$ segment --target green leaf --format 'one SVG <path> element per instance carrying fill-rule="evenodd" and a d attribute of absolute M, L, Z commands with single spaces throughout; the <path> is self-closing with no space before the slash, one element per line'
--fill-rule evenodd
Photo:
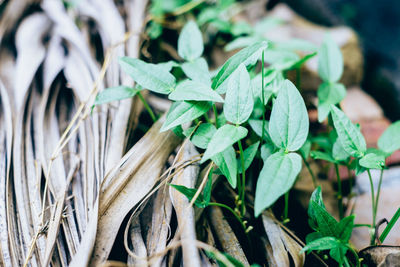
<path fill-rule="evenodd" d="M 255 157 L 257 153 L 260 142 L 259 141 L 250 146 L 243 152 L 244 162 L 244 167 L 245 171 L 249 168 Z M 242 173 L 242 167 L 240 158 L 238 158 L 237 161 L 237 165 L 239 166 L 238 171 L 239 174 Z"/>
<path fill-rule="evenodd" d="M 314 217 L 316 222 L 317 228 L 322 235 L 325 236 L 330 236 L 335 237 L 336 235 L 336 228 L 338 224 L 338 223 L 335 218 L 328 213 L 324 207 L 312 200 L 309 204 L 309 209 L 312 209 L 315 217 Z"/>
<path fill-rule="evenodd" d="M 305 238 L 307 244 L 312 242 L 313 241 L 324 237 L 322 235 L 320 232 L 312 232 L 309 234 L 307 234 L 306 239 Z"/>
<path fill-rule="evenodd" d="M 374 153 L 369 153 L 359 159 L 359 164 L 363 167 L 369 169 L 383 169 L 385 165 L 385 157 L 381 155 L 378 155 Z"/>
<path fill-rule="evenodd" d="M 195 81 L 187 80 L 178 84 L 175 90 L 169 95 L 169 99 L 176 101 L 207 101 L 220 102 L 224 102 L 223 98 L 215 91 L 211 89 L 208 85 Z"/>
<path fill-rule="evenodd" d="M 276 151 L 276 147 L 275 146 L 272 142 L 267 140 L 261 147 L 261 157 L 263 161 L 264 161 Z"/>
<path fill-rule="evenodd" d="M 237 36 L 243 35 L 246 34 L 252 34 L 254 29 L 253 28 L 250 24 L 244 21 L 237 21 L 233 26 L 231 31 L 232 35 Z"/>
<path fill-rule="evenodd" d="M 240 64 L 236 71 L 232 74 L 229 80 L 227 92 L 226 93 L 224 107 L 223 107 L 225 118 L 230 122 L 237 125 L 245 122 L 250 116 L 253 110 L 254 102 L 252 92 L 250 85 L 250 78 L 248 73 L 244 65 Z"/>
<path fill-rule="evenodd" d="M 116 86 L 118 87 L 114 87 L 108 88 L 102 91 L 96 96 L 96 101 L 95 99 L 94 105 L 97 105 L 107 103 L 114 101 L 130 98 L 136 95 L 136 93 L 140 90 L 125 86 Z"/>
<path fill-rule="evenodd" d="M 251 119 L 248 121 L 250 126 L 257 135 L 261 137 L 262 133 L 262 128 L 263 122 L 264 121 L 260 120 Z M 271 139 L 268 133 L 268 128 L 269 122 L 267 121 L 265 121 L 264 126 L 264 136 L 267 140 L 271 140 Z"/>
<path fill-rule="evenodd" d="M 159 63 L 156 65 L 162 68 L 166 71 L 169 72 L 171 71 L 173 67 L 177 67 L 181 66 L 176 62 L 171 60 L 170 61 Z"/>
<path fill-rule="evenodd" d="M 254 27 L 254 31 L 259 35 L 263 35 L 268 31 L 276 27 L 285 23 L 285 22 L 283 19 L 272 16 L 268 16 L 263 19 L 257 22 L 255 26 Z"/>
<path fill-rule="evenodd" d="M 317 52 L 313 52 L 315 53 L 308 54 L 306 55 L 302 58 L 295 62 L 290 66 L 286 69 L 289 70 L 293 70 L 301 68 L 302 65 L 306 63 L 306 62 L 312 58 L 317 55 Z"/>
<path fill-rule="evenodd" d="M 342 264 L 345 258 L 345 255 L 348 249 L 344 244 L 340 243 L 339 243 L 338 247 L 334 248 L 331 249 L 329 254 L 330 254 L 331 257 L 339 263 L 339 265 L 343 265 Z"/>
<path fill-rule="evenodd" d="M 323 43 L 320 48 L 318 52 L 319 57 L 318 62 L 318 71 L 319 75 L 324 82 L 337 82 L 341 78 L 343 71 L 343 60 L 341 52 L 337 45 L 329 35 L 326 35 Z"/>
<path fill-rule="evenodd" d="M 291 39 L 287 41 L 277 42 L 274 43 L 274 46 L 280 49 L 294 51 L 302 51 L 315 52 L 317 49 L 317 47 L 312 43 L 308 41 L 301 39 L 291 38 Z"/>
<path fill-rule="evenodd" d="M 178 54 L 184 59 L 190 61 L 200 57 L 202 54 L 204 49 L 202 35 L 197 25 L 194 21 L 190 21 L 186 23 L 181 32 L 178 39 Z"/>
<path fill-rule="evenodd" d="M 343 242 L 346 243 L 349 241 L 354 227 L 354 223 L 355 215 L 351 215 L 344 218 L 340 221 L 336 227 L 335 232 L 335 236 Z"/>
<path fill-rule="evenodd" d="M 246 128 L 239 126 L 235 126 L 227 124 L 218 129 L 212 138 L 202 158 L 201 163 L 202 163 L 209 159 L 215 155 L 223 151 L 228 147 L 242 139 L 247 135 L 248 131 Z"/>
<path fill-rule="evenodd" d="M 314 159 L 324 160 L 333 163 L 337 163 L 337 161 L 329 154 L 325 152 L 317 151 L 311 151 L 311 157 Z"/>
<path fill-rule="evenodd" d="M 344 113 L 335 106 L 331 105 L 331 113 L 334 125 L 340 141 L 345 151 L 351 155 L 357 158 L 363 156 L 366 150 L 366 145 L 365 140 L 360 131 L 350 120 Z"/>
<path fill-rule="evenodd" d="M 257 42 L 264 40 L 265 39 L 258 36 L 242 36 L 244 37 L 239 37 L 230 42 L 224 47 L 224 51 L 231 51 L 249 46 Z"/>
<path fill-rule="evenodd" d="M 208 65 L 205 59 L 201 57 L 190 62 L 186 62 L 181 65 L 181 67 L 186 76 L 194 81 L 200 82 L 205 84 L 209 86 L 211 86 L 211 77 L 208 69 Z"/>
<path fill-rule="evenodd" d="M 307 244 L 301 251 L 302 252 L 306 251 L 319 250 L 328 250 L 339 247 L 341 245 L 340 242 L 340 241 L 333 237 L 322 237 L 324 238 L 317 239 Z"/>
<path fill-rule="evenodd" d="M 172 184 L 168 184 L 178 191 L 183 194 L 188 198 L 189 202 L 192 201 L 192 200 L 195 195 L 197 191 L 197 189 L 191 188 L 186 187 L 186 186 Z M 205 208 L 208 204 L 207 202 L 207 205 L 202 194 L 200 194 L 197 198 L 194 203 L 197 207 L 201 208 Z"/>
<path fill-rule="evenodd" d="M 399 149 L 400 149 L 400 121 L 397 121 L 389 126 L 384 132 L 381 136 L 378 141 L 378 148 L 389 154 L 391 154 L 395 151 Z"/>
<path fill-rule="evenodd" d="M 259 175 L 256 188 L 254 212 L 256 217 L 261 214 L 262 211 L 272 205 L 277 199 L 288 191 L 293 185 L 301 169 L 301 157 L 295 153 L 285 153 L 281 151 L 275 153 L 267 158 Z"/>
<path fill-rule="evenodd" d="M 183 101 L 185 102 L 176 102 L 176 104 L 171 107 L 166 117 L 166 119 L 160 131 L 162 132 L 184 123 L 189 122 L 201 116 L 208 111 L 211 107 L 211 102 L 189 102 Z"/>
<path fill-rule="evenodd" d="M 269 125 L 269 133 L 273 142 L 278 147 L 290 151 L 295 151 L 301 148 L 308 136 L 309 124 L 309 120 L 307 110 L 303 99 L 295 86 L 287 79 L 282 85 L 272 109 Z"/>
<path fill-rule="evenodd" d="M 144 88 L 157 93 L 164 94 L 168 94 L 174 89 L 175 85 L 175 77 L 167 71 L 166 71 L 164 67 L 149 63 L 143 61 L 135 58 L 123 57 L 119 59 L 119 63 L 123 71 L 132 77 L 135 82 Z"/>
<path fill-rule="evenodd" d="M 206 149 L 209 142 L 216 131 L 216 129 L 214 125 L 209 123 L 202 123 L 193 134 L 192 133 L 196 127 L 192 127 L 184 131 L 183 133 L 187 138 L 191 134 L 192 134 L 190 141 L 197 147 L 204 149 Z"/>
<path fill-rule="evenodd" d="M 343 147 L 343 146 L 338 138 L 337 139 L 333 145 L 332 152 L 332 157 L 333 157 L 335 161 L 343 161 L 347 160 L 350 156 L 350 154 L 346 152 L 346 151 Z"/>
<path fill-rule="evenodd" d="M 212 157 L 212 161 L 218 166 L 222 174 L 226 177 L 232 188 L 236 188 L 237 182 L 237 165 L 236 154 L 234 149 L 231 145 L 228 148 L 223 151 Z"/>
<path fill-rule="evenodd" d="M 317 212 L 314 208 L 313 209 L 314 205 L 311 205 L 311 202 L 314 202 L 317 206 L 318 204 L 321 208 L 325 209 L 325 205 L 324 205 L 322 197 L 321 186 L 318 186 L 313 192 L 310 199 L 310 204 L 309 204 L 308 209 L 308 213 L 309 219 L 308 221 L 311 228 L 315 230 L 318 230 L 318 226 L 317 217 L 318 216 Z"/>
<path fill-rule="evenodd" d="M 309 157 L 311 149 L 311 146 L 312 144 L 310 140 L 306 140 L 306 141 L 303 145 L 298 152 L 299 152 L 304 159 L 307 159 Z"/>
<path fill-rule="evenodd" d="M 267 104 L 270 98 L 274 92 L 270 89 L 273 87 L 269 86 L 280 74 L 281 73 L 273 69 L 265 69 L 264 78 L 264 103 Z M 254 98 L 258 98 L 262 101 L 262 72 L 261 72 L 255 76 L 251 81 L 251 85 L 253 92 Z"/>
<path fill-rule="evenodd" d="M 214 79 L 211 87 L 219 93 L 226 93 L 227 83 L 228 77 L 238 68 L 240 64 L 244 64 L 246 67 L 255 63 L 260 57 L 263 50 L 267 48 L 268 44 L 267 42 L 259 42 L 243 49 L 237 53 L 227 60 L 218 73 Z"/>
<path fill-rule="evenodd" d="M 266 51 L 265 50 L 264 58 L 265 62 L 271 65 L 275 69 L 280 71 L 285 70 L 291 68 L 296 62 L 300 60 L 300 57 L 294 52 L 286 50 L 271 49 Z"/>
<path fill-rule="evenodd" d="M 330 110 L 330 105 L 334 105 L 340 103 L 341 100 L 344 99 L 345 95 L 346 95 L 346 91 L 345 87 L 341 84 L 337 83 L 329 83 L 325 82 L 320 85 L 317 93 L 319 102 L 318 103 L 318 121 L 321 122 L 326 119 L 326 118 L 329 114 Z"/>

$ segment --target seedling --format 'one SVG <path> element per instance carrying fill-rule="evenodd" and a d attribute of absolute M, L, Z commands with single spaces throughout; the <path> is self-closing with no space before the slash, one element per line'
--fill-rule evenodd
<path fill-rule="evenodd" d="M 372 214 L 371 233 L 371 244 L 375 243 L 375 228 L 380 189 L 386 157 L 400 148 L 400 122 L 395 123 L 386 130 L 379 140 L 377 150 L 368 149 L 360 130 L 337 106 L 345 95 L 345 88 L 339 81 L 343 71 L 343 61 L 339 48 L 328 35 L 319 50 L 318 72 L 323 82 L 318 90 L 318 118 L 321 122 L 328 117 L 331 131 L 327 137 L 312 137 L 309 132 L 309 119 L 305 103 L 298 88 L 290 81 L 284 78 L 286 71 L 297 68 L 316 53 L 301 58 L 292 51 L 307 43 L 298 41 L 292 46 L 268 42 L 264 39 L 247 43 L 240 39 L 236 40 L 236 47 L 240 40 L 244 47 L 230 58 L 213 75 L 209 70 L 207 62 L 202 56 L 204 49 L 202 35 L 195 21 L 188 21 L 179 35 L 177 51 L 183 61 L 151 64 L 138 59 L 124 57 L 119 60 L 121 67 L 136 83 L 136 87 L 118 86 L 103 91 L 97 96 L 96 105 L 137 95 L 141 98 L 152 117 L 157 119 L 141 95 L 142 90 L 146 89 L 158 94 L 165 95 L 173 102 L 160 131 L 173 130 L 187 136 L 197 148 L 205 150 L 200 163 L 211 161 L 219 168 L 210 173 L 222 174 L 237 193 L 235 209 L 221 203 L 210 202 L 212 184 L 210 176 L 204 191 L 193 204 L 203 209 L 211 205 L 219 206 L 231 212 L 240 223 L 246 233 L 249 229 L 244 222 L 249 206 L 246 197 L 247 179 L 257 179 L 255 188 L 254 213 L 255 218 L 285 194 L 285 221 L 288 216 L 288 192 L 293 186 L 304 162 L 311 173 L 315 187 L 318 183 L 307 162 L 308 156 L 334 164 L 337 174 L 340 221 L 336 221 L 326 210 L 322 200 L 320 186 L 315 190 L 310 201 L 309 211 L 310 225 L 316 232 L 309 235 L 304 251 L 317 250 L 330 250 L 330 255 L 341 265 L 349 265 L 352 261 L 346 257 L 348 251 L 358 255 L 348 243 L 354 226 L 354 215 L 344 217 L 344 211 L 339 164 L 355 169 L 357 174 L 367 170 L 371 183 Z M 369 169 L 380 169 L 381 174 L 376 196 Z M 170 185 L 191 200 L 197 189 L 174 185 Z M 262 161 L 262 170 L 251 171 L 254 177 L 245 176 L 255 157 Z M 253 37 L 258 33 L 243 26 L 237 29 Z M 170 68 L 181 68 L 183 75 L 174 77 Z M 181 128 L 188 124 L 189 128 Z M 359 260 L 354 264 L 359 266 Z"/>

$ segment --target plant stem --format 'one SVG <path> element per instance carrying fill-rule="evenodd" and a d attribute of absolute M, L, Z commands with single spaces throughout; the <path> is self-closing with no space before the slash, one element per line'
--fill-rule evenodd
<path fill-rule="evenodd" d="M 246 226 L 243 221 L 240 217 L 233 209 L 226 205 L 221 203 L 213 202 L 209 202 L 208 206 L 216 206 L 224 208 L 233 214 L 238 221 L 241 225 L 244 231 L 246 232 Z"/>
<path fill-rule="evenodd" d="M 316 178 L 309 164 L 306 159 L 303 155 L 301 155 L 304 163 L 311 176 L 314 187 L 315 188 L 317 188 L 318 184 L 317 183 Z"/>
<path fill-rule="evenodd" d="M 379 181 L 376 195 L 375 201 L 374 214 L 375 219 L 376 217 L 378 208 L 380 193 L 382 181 L 383 175 L 384 170 L 382 169 L 380 173 Z"/>
<path fill-rule="evenodd" d="M 215 118 L 215 125 L 217 129 L 218 127 L 218 114 L 217 109 L 215 103 L 212 104 L 212 105 Z"/>
<path fill-rule="evenodd" d="M 369 224 L 354 224 L 354 228 L 359 227 L 366 227 L 371 228 L 371 225 Z"/>
<path fill-rule="evenodd" d="M 243 217 L 246 211 L 245 204 L 245 172 L 244 159 L 243 150 L 241 142 L 241 140 L 239 140 L 238 143 L 238 145 L 240 153 L 240 157 L 242 169 L 242 179 L 241 183 L 242 187 L 241 188 L 241 192 L 239 192 L 240 196 L 241 204 L 241 208 L 242 206 L 241 213 Z"/>
<path fill-rule="evenodd" d="M 371 195 L 372 211 L 372 221 L 371 230 L 374 231 L 375 231 L 376 219 L 374 211 L 375 209 L 375 198 L 374 187 L 372 177 L 369 169 L 367 169 L 367 171 L 369 179 L 371 191 Z M 371 244 L 372 246 L 375 242 L 375 234 L 376 233 L 372 232 L 371 237 Z"/>
<path fill-rule="evenodd" d="M 154 122 L 158 121 L 157 120 L 157 118 L 153 112 L 151 108 L 148 104 L 146 100 L 144 98 L 140 91 L 138 91 L 137 94 L 139 98 L 143 104 L 153 121 Z"/>
<path fill-rule="evenodd" d="M 265 105 L 264 88 L 264 51 L 263 49 L 262 56 L 262 63 L 261 61 L 262 69 L 262 102 L 263 106 L 262 117 L 262 133 L 260 139 L 260 145 L 262 145 L 264 136 L 265 126 L 265 111 L 266 113 Z"/>
<path fill-rule="evenodd" d="M 289 222 L 288 216 L 289 202 L 289 192 L 286 192 L 284 196 L 285 201 L 284 212 L 283 222 L 285 225 L 288 221 Z"/>
<path fill-rule="evenodd" d="M 338 188 L 338 197 L 337 195 L 338 200 L 339 216 L 341 220 L 344 216 L 343 202 L 342 187 L 341 181 L 338 164 L 333 164 L 335 165 L 335 169 L 337 178 Z"/>

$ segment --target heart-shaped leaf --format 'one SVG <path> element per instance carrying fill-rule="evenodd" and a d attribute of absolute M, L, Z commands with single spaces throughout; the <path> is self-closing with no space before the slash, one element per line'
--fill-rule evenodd
<path fill-rule="evenodd" d="M 227 81 L 229 76 L 238 68 L 240 64 L 244 64 L 246 67 L 255 63 L 260 57 L 263 50 L 267 48 L 268 43 L 264 41 L 262 42 L 254 43 L 254 44 L 241 50 L 226 61 L 226 62 L 219 71 L 214 79 L 212 84 L 212 88 L 221 94 L 226 92 L 227 86 Z"/>
<path fill-rule="evenodd" d="M 358 127 L 356 127 L 344 113 L 335 106 L 331 105 L 331 113 L 334 125 L 340 141 L 345 151 L 351 155 L 358 158 L 363 156 L 366 150 L 366 145 L 365 140 L 360 131 Z"/>
<path fill-rule="evenodd" d="M 400 121 L 397 121 L 389 126 L 384 132 L 381 136 L 378 141 L 378 148 L 389 154 L 391 154 L 395 151 L 399 149 L 400 149 Z"/>
<path fill-rule="evenodd" d="M 279 151 L 267 158 L 259 175 L 256 188 L 254 212 L 256 217 L 265 209 L 272 205 L 277 199 L 288 191 L 293 185 L 301 169 L 301 157 L 295 153 L 286 153 Z"/>
<path fill-rule="evenodd" d="M 234 149 L 231 145 L 228 148 L 212 157 L 212 161 L 218 166 L 221 172 L 227 179 L 230 184 L 233 188 L 236 188 L 237 182 L 237 168 L 236 154 Z"/>
<path fill-rule="evenodd" d="M 282 85 L 272 109 L 269 125 L 269 133 L 273 142 L 278 147 L 290 151 L 295 151 L 301 148 L 308 136 L 309 122 L 307 110 L 303 99 L 295 86 L 287 79 Z"/>
<path fill-rule="evenodd" d="M 246 128 L 239 126 L 235 126 L 227 124 L 217 130 L 217 131 L 212 138 L 202 158 L 201 163 L 202 163 L 211 158 L 217 154 L 223 151 L 230 146 L 238 141 L 242 139 L 247 135 L 248 131 Z"/>
<path fill-rule="evenodd" d="M 223 108 L 225 117 L 228 121 L 234 124 L 241 124 L 246 121 L 250 116 L 253 110 L 254 102 L 252 91 L 250 85 L 250 78 L 248 73 L 244 65 L 240 64 L 236 71 L 233 73 L 229 79 L 227 92 L 226 92 L 224 108 Z"/>
<path fill-rule="evenodd" d="M 136 93 L 140 90 L 125 86 L 116 86 L 118 87 L 114 87 L 108 88 L 102 91 L 96 96 L 96 101 L 95 99 L 94 105 L 97 105 L 107 103 L 114 101 L 121 100 L 135 96 L 137 94 Z"/>
<path fill-rule="evenodd" d="M 320 48 L 318 52 L 319 59 L 318 60 L 318 71 L 319 75 L 324 82 L 337 82 L 341 78 L 343 71 L 343 60 L 341 52 L 339 48 L 330 35 L 326 35 L 323 43 Z"/>
<path fill-rule="evenodd" d="M 320 86 L 318 90 L 318 101 L 319 99 L 318 106 L 318 121 L 321 122 L 326 119 L 326 118 L 329 114 L 330 110 L 330 105 L 332 104 L 334 105 L 340 103 L 340 101 L 344 98 L 346 94 L 346 90 L 344 86 L 342 84 L 336 83 L 329 83 L 323 82 Z"/>
<path fill-rule="evenodd" d="M 181 32 L 178 39 L 178 54 L 184 59 L 190 61 L 200 57 L 202 54 L 204 49 L 202 36 L 200 31 L 197 25 L 194 21 L 190 21 L 186 23 Z"/>
<path fill-rule="evenodd" d="M 143 61 L 135 58 L 123 57 L 118 61 L 123 71 L 132 77 L 135 82 L 144 88 L 157 93 L 164 94 L 168 94 L 174 89 L 176 80 L 174 76 L 167 71 L 166 71 L 164 67 L 149 63 Z"/>
<path fill-rule="evenodd" d="M 203 83 L 209 86 L 211 86 L 211 77 L 208 69 L 208 65 L 205 59 L 201 57 L 194 60 L 190 62 L 186 62 L 181 65 L 181 67 L 186 76 L 192 80 L 195 81 Z"/>
<path fill-rule="evenodd" d="M 169 95 L 169 99 L 176 101 L 207 101 L 220 102 L 224 102 L 223 98 L 215 91 L 211 89 L 208 85 L 195 81 L 187 80 L 178 84 L 175 90 Z"/>
<path fill-rule="evenodd" d="M 367 153 L 366 155 L 361 158 L 360 157 L 359 164 L 363 167 L 369 169 L 383 169 L 385 165 L 385 158 L 384 156 L 373 153 Z"/>
<path fill-rule="evenodd" d="M 170 109 L 168 113 L 165 121 L 160 131 L 162 132 L 184 123 L 189 122 L 201 116 L 208 111 L 211 107 L 211 102 L 195 102 L 187 101 L 189 102 L 183 101 L 185 102 L 176 102 Z"/>
<path fill-rule="evenodd" d="M 245 171 L 249 168 L 255 157 L 257 153 L 260 142 L 259 141 L 255 143 L 247 148 L 243 153 L 244 163 L 244 167 Z M 240 158 L 237 159 L 238 169 L 238 173 L 242 173 L 242 167 Z"/>
<path fill-rule="evenodd" d="M 214 125 L 209 123 L 202 123 L 195 131 L 196 127 L 192 127 L 184 131 L 183 133 L 187 138 L 191 135 L 190 140 L 194 145 L 200 148 L 205 149 L 206 149 L 208 144 L 215 133 L 216 129 Z M 192 132 L 195 130 L 193 134 Z"/>

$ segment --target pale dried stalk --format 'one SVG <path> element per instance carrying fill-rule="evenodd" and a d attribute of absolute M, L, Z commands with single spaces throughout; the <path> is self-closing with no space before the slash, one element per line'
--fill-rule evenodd
<path fill-rule="evenodd" d="M 186 266 L 201 266 L 201 263 L 197 248 L 194 243 L 196 239 L 195 226 L 194 209 L 189 207 L 189 202 L 187 197 L 171 187 L 170 192 L 172 203 L 176 212 L 177 216 L 180 238 L 183 244 L 182 248 L 183 254 L 183 264 Z M 176 175 L 171 183 L 185 186 L 191 188 L 193 188 L 197 180 L 199 172 L 199 166 L 194 165 L 190 165 L 181 172 Z M 192 143 L 188 143 L 185 147 L 182 154 L 177 157 L 178 161 L 185 161 L 197 155 L 198 153 Z"/>
<path fill-rule="evenodd" d="M 241 262 L 246 266 L 249 265 L 248 261 L 238 240 L 232 229 L 229 224 L 226 220 L 223 214 L 221 209 L 218 207 L 210 207 L 210 214 L 209 218 L 211 226 L 213 229 L 224 251 L 231 255 Z"/>

